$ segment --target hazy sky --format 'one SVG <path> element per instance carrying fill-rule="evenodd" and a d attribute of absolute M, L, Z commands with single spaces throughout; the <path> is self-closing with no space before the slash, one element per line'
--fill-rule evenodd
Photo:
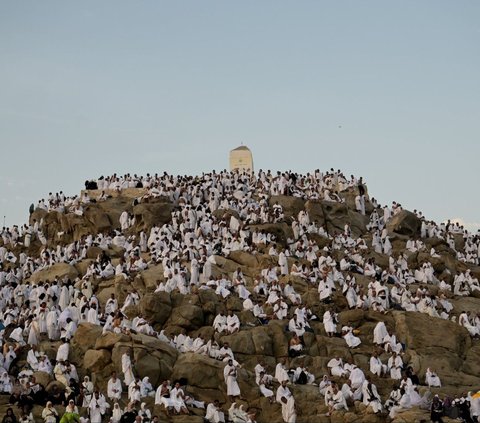
<path fill-rule="evenodd" d="M 228 152 L 242 142 L 252 148 L 256 168 L 305 171 L 335 167 L 365 178 L 371 193 L 382 203 L 398 200 L 408 209 L 420 209 L 431 219 L 460 218 L 469 223 L 480 222 L 480 198 L 478 194 L 480 139 L 480 2 L 476 1 L 226 1 L 2 1 L 0 7 L 0 213 L 9 225 L 25 223 L 29 205 L 54 190 L 78 194 L 85 180 L 102 174 L 162 172 L 193 174 L 227 167 Z"/>

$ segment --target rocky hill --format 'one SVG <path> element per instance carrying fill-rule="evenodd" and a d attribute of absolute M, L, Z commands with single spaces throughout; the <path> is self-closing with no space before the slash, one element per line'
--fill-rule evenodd
<path fill-rule="evenodd" d="M 130 292 L 139 293 L 139 301 L 123 309 L 126 321 L 141 315 L 156 332 L 148 334 L 133 330 L 103 333 L 103 326 L 81 321 L 71 343 L 69 359 L 76 365 L 80 379 L 87 374 L 102 392 L 106 392 L 108 380 L 113 369 L 123 378 L 121 358 L 126 351 L 134 363 L 134 373 L 141 378 L 148 376 L 155 389 L 164 380 L 181 380 L 187 383 L 186 391 L 198 400 L 208 402 L 218 399 L 226 411 L 230 406 L 223 374 L 225 363 L 207 355 L 181 351 L 165 341 L 181 334 L 229 344 L 241 367 L 237 374 L 242 397 L 236 403 L 256 412 L 256 422 L 282 422 L 281 404 L 271 402 L 262 395 L 255 381 L 254 367 L 263 359 L 269 373 L 274 374 L 277 363 L 285 359 L 287 368 L 307 367 L 315 378 L 315 384 L 291 384 L 299 422 L 383 422 L 388 420 L 386 413 L 376 414 L 360 401 L 349 402 L 349 411 L 334 411 L 330 417 L 318 384 L 324 375 L 330 375 L 327 364 L 334 356 L 355 364 L 371 377 L 385 403 L 396 381 L 370 374 L 369 361 L 375 349 L 385 365 L 391 354 L 373 343 L 373 329 L 382 320 L 403 345 L 402 359 L 406 367 L 411 366 L 420 379 L 419 393 L 455 397 L 480 390 L 480 341 L 457 321 L 463 311 L 471 311 L 472 324 L 480 308 L 480 290 L 475 289 L 475 279 L 480 277 L 477 258 L 466 260 L 468 246 L 478 242 L 475 236 L 430 223 L 435 230 L 425 232 L 425 218 L 399 207 L 382 223 L 384 212 L 365 195 L 364 214 L 358 204 L 361 188 L 354 183 L 338 190 L 338 198 L 296 194 L 294 188 L 272 196 L 252 181 L 237 198 L 234 186 L 227 194 L 219 193 L 219 200 L 229 197 L 231 208 L 224 205 L 211 212 L 212 224 L 229 231 L 232 238 L 247 239 L 238 248 L 210 245 L 205 235 L 203 245 L 187 248 L 184 222 L 188 220 L 188 210 L 197 208 L 190 195 L 150 195 L 151 188 L 88 190 L 80 195 L 81 212 L 36 209 L 30 216 L 30 226 L 39 225 L 44 237 L 32 235 L 29 245 L 21 237 L 15 245 L 2 243 L 8 251 L 20 258 L 22 254 L 40 262 L 45 249 L 55 252 L 74 244 L 79 253 L 76 261 L 51 262 L 23 275 L 21 285 L 57 281 L 61 285 L 69 279 L 79 291 L 89 283 L 103 313 L 107 300 L 114 294 L 121 308 Z M 412 276 L 405 285 L 414 298 L 419 288 L 427 290 L 418 299 L 431 295 L 438 301 L 441 294 L 453 307 L 447 318 L 435 317 L 440 305 L 432 312 L 407 311 L 399 305 L 383 311 L 370 305 L 350 308 L 338 278 L 334 281 L 336 289 L 325 303 L 320 301 L 318 286 L 322 276 L 291 275 L 291 268 L 296 263 L 306 269 L 320 268 L 319 259 L 333 260 L 344 280 L 355 278 L 357 294 L 368 293 L 372 283 L 383 278 L 390 292 L 394 286 L 388 272 L 397 275 L 399 255 L 404 255 L 407 270 Z M 255 292 L 255 281 L 265 269 L 279 265 L 278 253 L 288 248 L 291 254 L 288 258 L 289 275 L 278 274 L 279 282 L 289 284 L 318 319 L 308 320 L 312 330 L 303 334 L 304 350 L 299 357 L 289 357 L 289 343 L 292 337 L 287 325 L 297 307 L 287 298 L 288 316 L 282 320 L 273 318 L 273 306 L 265 303 L 266 298 Z M 132 249 L 139 246 L 143 235 L 151 241 L 152 227 L 160 235 L 164 228 L 172 228 L 171 239 L 179 241 L 153 251 L 151 244 L 139 251 L 147 268 L 131 268 L 123 275 L 102 276 L 89 273 L 104 252 L 114 268 L 132 259 Z M 242 272 L 252 299 L 262 304 L 269 319 L 264 325 L 247 309 L 234 287 L 226 298 L 205 287 L 207 281 L 219 276 L 232 281 L 238 268 Z M 200 264 L 199 282 L 189 287 L 188 293 L 159 291 L 157 286 L 166 282 L 165 255 L 167 249 L 177 251 L 168 261 L 187 271 L 187 282 L 192 272 L 192 250 Z M 352 326 L 362 343 L 359 347 L 350 349 L 341 335 L 328 337 L 322 322 L 324 312 L 333 309 L 338 315 L 338 333 L 342 326 Z M 162 422 L 203 422 L 204 410 L 190 407 L 190 416 L 170 416 L 150 397 L 144 401 Z M 236 334 L 217 334 L 212 325 L 217 314 L 230 310 L 237 314 L 242 325 Z M 429 421 L 429 412 L 418 406 L 397 415 L 395 422 Z M 43 334 L 38 345 L 54 362 L 60 341 L 51 341 Z M 262 204 L 268 217 L 257 221 L 248 218 L 247 205 Z M 441 387 L 426 387 L 425 374 L 427 368 L 435 369 L 442 383 Z M 458 276 L 467 272 L 471 281 L 461 296 L 453 292 Z M 299 214 L 307 217 L 314 230 L 298 234 L 292 222 L 299 220 Z M 26 363 L 27 347 L 22 347 L 10 372 L 14 377 Z M 56 385 L 64 389 L 51 375 L 36 373 L 37 379 L 50 390 Z M 271 234 L 270 242 L 251 243 L 252 233 Z M 114 242 L 102 244 L 98 235 L 107 238 L 123 237 L 128 249 Z M 362 272 L 352 266 L 342 271 L 339 264 L 343 258 L 353 259 Z M 417 273 L 431 263 L 433 278 L 425 279 Z M 366 263 L 374 263 L 375 276 L 362 275 Z M 202 180 L 192 178 L 182 186 L 203 187 Z M 125 210 L 129 216 L 129 226 L 121 230 L 120 220 Z M 19 264 L 4 260 L 3 270 L 18 269 Z M 316 259 L 310 261 L 304 251 L 313 245 Z M 418 249 L 407 249 L 407 241 L 421 241 Z M 379 226 L 372 226 L 373 211 L 379 216 Z M 374 239 L 379 236 L 384 248 L 375 248 Z M 330 377 L 342 385 L 346 378 Z M 198 225 L 191 236 L 199 237 Z M 384 245 L 388 236 L 390 250 Z M 128 403 L 124 392 L 122 404 Z M 206 198 L 199 203 L 211 204 Z M 36 416 L 42 411 L 37 405 Z"/>

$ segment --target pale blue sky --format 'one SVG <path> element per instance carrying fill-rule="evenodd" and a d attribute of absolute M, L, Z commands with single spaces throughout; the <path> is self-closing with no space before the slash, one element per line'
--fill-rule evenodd
<path fill-rule="evenodd" d="M 480 2 L 476 1 L 184 1 L 0 1 L 0 145 L 3 157 L 0 178 L 0 216 L 6 215 L 7 225 L 26 222 L 28 206 L 51 191 L 79 193 L 85 179 L 115 172 L 164 172 L 193 174 L 226 167 L 228 151 L 243 142 L 253 150 L 256 168 L 302 171 L 334 167 L 365 178 L 371 193 L 383 203 L 397 200 L 409 209 L 417 208 L 435 220 L 459 217 L 468 222 L 480 222 L 480 199 L 477 193 L 480 122 Z"/>

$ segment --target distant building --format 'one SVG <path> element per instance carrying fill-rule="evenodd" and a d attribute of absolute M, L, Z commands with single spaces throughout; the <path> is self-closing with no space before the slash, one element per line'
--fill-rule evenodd
<path fill-rule="evenodd" d="M 247 170 L 252 173 L 254 172 L 253 157 L 252 153 L 248 147 L 242 145 L 230 151 L 230 171 L 237 170 L 235 169 L 242 170 Z"/>

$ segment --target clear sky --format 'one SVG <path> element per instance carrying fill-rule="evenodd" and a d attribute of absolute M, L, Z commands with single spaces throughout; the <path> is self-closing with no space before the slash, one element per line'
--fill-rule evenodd
<path fill-rule="evenodd" d="M 6 216 L 7 225 L 25 223 L 29 205 L 51 192 L 79 193 L 86 179 L 116 172 L 164 172 L 191 174 L 227 167 L 228 151 L 243 142 L 252 149 L 256 168 L 303 171 L 335 167 L 365 178 L 371 192 L 382 204 L 397 200 L 408 209 L 420 209 L 431 219 L 459 218 L 471 224 L 480 221 L 479 170 L 480 136 L 480 1 L 468 1 L 259 1 L 62 1 L 0 1 L 0 216 Z"/>

